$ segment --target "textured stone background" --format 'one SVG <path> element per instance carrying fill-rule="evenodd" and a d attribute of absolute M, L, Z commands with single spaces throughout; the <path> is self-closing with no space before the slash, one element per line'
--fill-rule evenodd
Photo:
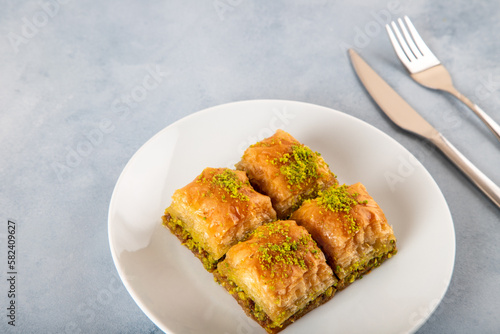
<path fill-rule="evenodd" d="M 442 303 L 417 333 L 500 333 L 500 243 L 499 211 L 442 156 L 418 138 L 399 130 L 384 117 L 360 85 L 351 68 L 345 50 L 354 46 L 412 105 L 493 180 L 500 184 L 500 144 L 468 109 L 449 96 L 427 90 L 411 80 L 395 56 L 382 25 L 402 15 L 409 15 L 435 54 L 448 67 L 458 87 L 500 123 L 500 38 L 500 3 L 496 1 L 433 0 L 413 1 L 351 1 L 303 0 L 276 1 L 224 0 L 102 1 L 54 0 L 24 1 L 2 0 L 0 15 L 0 204 L 2 245 L 6 245 L 7 219 L 18 221 L 19 307 L 16 331 L 27 333 L 83 332 L 124 333 L 160 332 L 135 304 L 118 278 L 109 249 L 107 231 L 107 210 L 115 182 L 130 157 L 149 138 L 169 124 L 199 110 L 231 101 L 268 98 L 304 101 L 340 110 L 370 123 L 400 142 L 424 164 L 444 193 L 454 219 L 457 243 L 454 276 Z M 4 278 L 0 283 L 0 306 L 7 305 L 7 284 Z M 2 315 L 0 331 L 12 330 Z M 424 317 L 429 308 L 417 310 L 416 318 Z"/>

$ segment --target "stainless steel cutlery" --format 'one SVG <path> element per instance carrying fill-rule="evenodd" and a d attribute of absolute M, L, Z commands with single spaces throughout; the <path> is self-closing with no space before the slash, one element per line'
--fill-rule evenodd
<path fill-rule="evenodd" d="M 394 49 L 398 57 L 410 73 L 411 77 L 417 82 L 426 87 L 444 91 L 453 95 L 465 104 L 481 119 L 500 141 L 500 126 L 478 106 L 458 91 L 454 86 L 450 75 L 448 71 L 440 62 L 427 46 L 410 20 L 406 15 L 403 21 L 400 17 L 398 20 L 399 27 L 394 21 L 386 25 L 386 29 Z"/>
<path fill-rule="evenodd" d="M 500 208 L 500 188 L 467 159 L 439 132 L 422 117 L 359 56 L 354 50 L 350 49 L 349 53 L 355 71 L 368 92 L 379 106 L 387 115 L 392 121 L 402 128 L 420 136 L 430 141 L 437 147 L 489 198 Z"/>

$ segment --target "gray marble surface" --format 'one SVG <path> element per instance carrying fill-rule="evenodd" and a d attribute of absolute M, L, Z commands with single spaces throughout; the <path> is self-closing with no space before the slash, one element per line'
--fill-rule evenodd
<path fill-rule="evenodd" d="M 301 0 L 279 1 L 221 0 L 105 1 L 51 0 L 25 1 L 2 0 L 0 15 L 0 212 L 1 262 L 0 269 L 0 332 L 45 333 L 155 333 L 160 331 L 135 304 L 118 277 L 109 249 L 107 229 L 108 204 L 117 178 L 132 155 L 146 141 L 164 127 L 196 111 L 227 102 L 254 99 L 285 99 L 312 103 L 340 110 L 374 125 L 402 144 L 424 164 L 443 192 L 453 217 L 456 235 L 456 259 L 452 280 L 443 301 L 417 333 L 500 333 L 500 211 L 453 167 L 441 154 L 421 140 L 398 129 L 385 118 L 360 85 L 347 58 L 346 49 L 353 47 L 374 66 L 411 104 L 495 182 L 500 183 L 500 144 L 468 109 L 449 96 L 423 88 L 411 80 L 395 56 L 382 26 L 387 20 L 408 14 L 432 49 L 450 71 L 458 87 L 500 123 L 500 3 L 496 1 L 433 0 L 415 1 L 353 1 Z M 8 325 L 8 225 L 9 220 L 16 222 L 16 327 Z M 429 308 L 421 307 L 416 312 L 424 317 Z"/>

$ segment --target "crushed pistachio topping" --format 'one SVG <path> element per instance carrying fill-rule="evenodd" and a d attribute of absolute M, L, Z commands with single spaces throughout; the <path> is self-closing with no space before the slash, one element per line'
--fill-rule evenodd
<path fill-rule="evenodd" d="M 210 181 L 211 184 L 218 187 L 226 193 L 232 198 L 242 201 L 249 201 L 249 197 L 241 192 L 240 189 L 244 187 L 246 183 L 240 180 L 235 172 L 229 169 L 225 169 L 222 173 L 215 174 Z M 205 177 L 200 176 L 198 180 L 200 182 L 205 182 L 207 181 Z M 222 194 L 221 197 L 223 201 L 226 201 L 226 195 Z M 211 194 L 208 192 L 207 196 Z"/>
<path fill-rule="evenodd" d="M 320 177 L 320 173 L 318 171 L 317 157 L 319 156 L 319 153 L 313 151 L 306 146 L 297 144 L 292 146 L 291 152 L 283 154 L 281 157 L 274 159 L 270 162 L 275 165 L 281 164 L 280 171 L 286 178 L 290 186 L 297 186 L 300 190 L 300 185 L 311 179 L 316 179 Z"/>
<path fill-rule="evenodd" d="M 351 213 L 351 209 L 356 205 L 361 204 L 367 204 L 367 200 L 359 202 L 356 198 L 360 195 L 357 193 L 351 193 L 347 191 L 347 187 L 344 183 L 344 185 L 337 187 L 331 187 L 325 191 L 320 191 L 318 194 L 317 203 L 321 206 L 328 210 L 335 212 L 343 212 L 347 223 L 346 227 L 349 234 L 357 232 L 360 229 Z"/>
<path fill-rule="evenodd" d="M 297 252 L 299 245 L 297 241 L 293 241 L 289 242 L 284 242 L 281 244 L 276 244 L 268 243 L 259 247 L 259 259 L 262 267 L 270 270 L 272 266 L 277 263 L 281 263 L 285 265 L 297 265 L 304 270 L 308 268 L 304 261 L 301 257 L 297 256 Z"/>
<path fill-rule="evenodd" d="M 289 274 L 285 268 L 292 266 L 297 266 L 304 270 L 308 269 L 304 256 L 309 252 L 317 256 L 318 251 L 315 247 L 315 244 L 310 235 L 306 234 L 295 241 L 289 234 L 290 224 L 273 222 L 266 225 L 265 228 L 259 228 L 254 233 L 256 237 L 265 240 L 274 234 L 280 235 L 279 242 L 264 242 L 259 244 L 258 249 L 259 262 L 262 269 L 270 272 L 270 278 L 287 278 Z"/>

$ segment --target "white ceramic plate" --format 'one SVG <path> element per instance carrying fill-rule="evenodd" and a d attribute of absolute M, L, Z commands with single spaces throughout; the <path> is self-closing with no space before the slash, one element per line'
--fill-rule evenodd
<path fill-rule="evenodd" d="M 216 284 L 197 259 L 167 230 L 161 227 L 161 217 L 174 191 L 190 182 L 206 167 L 231 167 L 238 161 L 246 147 L 274 133 L 277 128 L 282 128 L 323 156 L 343 184 L 362 182 L 385 212 L 398 240 L 398 254 L 320 307 L 285 329 L 282 333 L 408 333 L 416 331 L 427 319 L 443 297 L 450 281 L 454 265 L 455 239 L 452 218 L 442 193 L 425 168 L 403 147 L 381 131 L 349 115 L 325 107 L 290 101 L 259 100 L 226 104 L 195 113 L 165 128 L 143 145 L 125 167 L 114 189 L 109 210 L 109 240 L 113 258 L 122 281 L 137 304 L 158 327 L 168 333 L 231 333 L 266 333 L 258 325 L 248 318 L 229 294 Z"/>

